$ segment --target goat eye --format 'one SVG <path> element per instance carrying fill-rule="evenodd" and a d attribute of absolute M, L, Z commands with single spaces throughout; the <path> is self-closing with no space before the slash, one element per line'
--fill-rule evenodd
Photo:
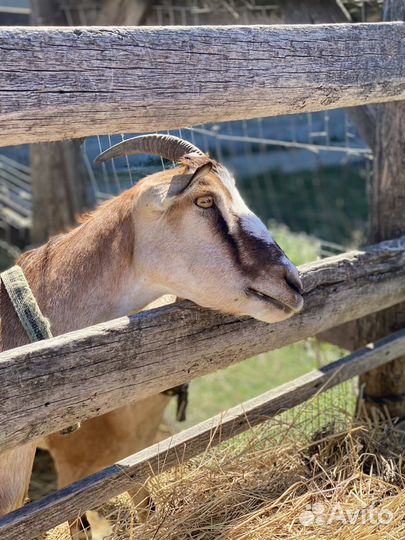
<path fill-rule="evenodd" d="M 202 208 L 211 208 L 214 204 L 214 199 L 212 196 L 208 195 L 204 196 L 201 196 L 196 199 L 195 202 L 196 205 Z"/>

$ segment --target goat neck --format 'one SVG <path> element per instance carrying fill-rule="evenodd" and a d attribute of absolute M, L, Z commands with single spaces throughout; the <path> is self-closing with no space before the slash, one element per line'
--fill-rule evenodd
<path fill-rule="evenodd" d="M 124 315 L 131 311 L 140 309 L 160 296 L 164 291 L 148 287 L 143 277 L 139 275 L 133 262 L 135 241 L 134 218 L 134 208 L 137 197 L 137 188 L 133 188 L 118 197 L 102 205 L 95 211 L 84 217 L 78 227 L 67 233 L 52 238 L 43 246 L 23 254 L 17 262 L 22 268 L 43 314 L 50 320 L 53 335 L 61 334 Z M 3 350 L 26 343 L 17 319 L 2 289 L 3 308 L 2 313 L 3 341 L 2 346 Z"/>

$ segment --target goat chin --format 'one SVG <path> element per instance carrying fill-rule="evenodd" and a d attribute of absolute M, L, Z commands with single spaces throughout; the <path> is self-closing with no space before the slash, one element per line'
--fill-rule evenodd
<path fill-rule="evenodd" d="M 289 314 L 283 313 L 273 313 L 265 315 L 248 315 L 255 319 L 262 322 L 269 324 L 273 324 L 282 322 L 290 318 L 294 315 L 294 311 Z"/>
<path fill-rule="evenodd" d="M 287 309 L 283 310 L 279 309 L 273 309 L 269 310 L 264 307 L 259 305 L 250 310 L 246 311 L 246 315 L 265 323 L 272 324 L 284 321 L 288 319 L 297 314 L 298 313 L 291 309 Z"/>

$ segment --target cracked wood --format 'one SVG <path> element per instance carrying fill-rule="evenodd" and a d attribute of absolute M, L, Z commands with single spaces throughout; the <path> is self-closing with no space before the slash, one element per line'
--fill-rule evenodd
<path fill-rule="evenodd" d="M 66 520 L 74 520 L 89 508 L 94 508 L 111 498 L 133 487 L 133 482 L 144 482 L 149 478 L 193 457 L 204 451 L 277 415 L 308 400 L 318 394 L 363 373 L 369 369 L 384 365 L 398 355 L 405 348 L 405 331 L 402 330 L 352 354 L 317 370 L 312 371 L 285 384 L 243 403 L 135 454 L 91 476 L 77 482 L 57 492 L 12 513 L 0 519 L 0 533 L 2 540 L 11 540 L 25 536 L 28 530 L 31 536 L 38 535 Z"/>
<path fill-rule="evenodd" d="M 243 119 L 359 105 L 405 98 L 405 24 L 395 23 L 225 27 L 154 27 L 0 28 L 0 146 L 56 140 L 108 133 L 141 132 L 181 128 L 207 122 Z"/>

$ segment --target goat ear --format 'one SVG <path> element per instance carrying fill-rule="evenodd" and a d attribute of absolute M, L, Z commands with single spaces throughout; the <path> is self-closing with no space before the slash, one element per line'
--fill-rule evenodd
<path fill-rule="evenodd" d="M 182 195 L 188 190 L 194 186 L 198 181 L 198 180 L 202 178 L 211 171 L 212 167 L 212 163 L 209 162 L 197 168 L 196 170 L 191 176 L 188 182 L 178 194 L 178 195 Z"/>
<path fill-rule="evenodd" d="M 212 163 L 205 163 L 205 164 L 197 168 L 193 174 L 187 174 L 177 175 L 173 177 L 168 191 L 167 196 L 173 200 L 177 197 L 183 195 L 195 185 L 198 181 L 200 179 L 210 172 L 212 168 Z"/>
<path fill-rule="evenodd" d="M 197 168 L 193 174 L 182 174 L 173 176 L 170 183 L 160 184 L 156 184 L 151 188 L 146 190 L 141 196 L 142 203 L 147 207 L 153 210 L 165 210 L 171 206 L 178 196 L 184 195 L 201 178 L 210 172 L 212 168 L 212 163 L 205 163 L 205 164 Z"/>

